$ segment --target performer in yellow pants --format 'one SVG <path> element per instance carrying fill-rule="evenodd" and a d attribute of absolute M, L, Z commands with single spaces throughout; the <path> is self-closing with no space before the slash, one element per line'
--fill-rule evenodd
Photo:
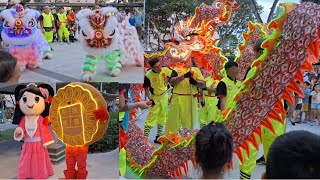
<path fill-rule="evenodd" d="M 55 31 L 54 18 L 50 11 L 50 7 L 46 6 L 44 8 L 44 13 L 41 14 L 40 18 L 39 18 L 42 30 L 43 33 L 45 38 L 50 45 L 50 47 L 53 41 L 53 34 Z"/>
<path fill-rule="evenodd" d="M 205 104 L 204 106 L 200 108 L 199 116 L 199 120 L 200 128 L 201 128 L 209 123 L 213 120 L 216 120 L 218 115 L 219 115 L 219 110 L 217 107 L 218 102 L 218 98 L 216 97 L 215 93 L 211 93 L 207 91 L 204 91 L 205 98 L 204 100 Z M 220 82 L 217 80 L 215 80 L 210 76 L 205 79 L 207 88 L 212 88 L 216 89 L 217 85 Z"/>
<path fill-rule="evenodd" d="M 178 133 L 179 129 L 181 124 L 183 128 L 193 129 L 194 126 L 197 119 L 198 107 L 198 100 L 196 96 L 198 91 L 197 90 L 197 86 L 202 89 L 205 88 L 205 82 L 200 70 L 196 67 L 192 67 L 190 73 L 190 68 L 187 66 L 183 67 L 179 67 L 173 68 L 179 76 L 176 81 L 173 81 L 172 84 L 174 86 L 172 94 L 172 99 L 170 104 L 170 108 L 168 114 L 168 119 L 166 124 L 166 128 L 165 133 Z M 190 86 L 190 82 L 192 85 L 192 92 Z M 193 125 L 192 122 L 192 113 L 193 115 Z M 191 97 L 192 99 L 192 105 L 191 102 Z"/>
<path fill-rule="evenodd" d="M 252 144 L 249 143 L 249 153 L 250 157 L 248 157 L 246 152 L 243 151 L 244 158 L 244 162 L 243 164 L 239 164 L 240 172 L 240 179 L 250 179 L 251 175 L 254 170 L 256 166 L 256 159 L 258 156 L 258 151 L 254 148 Z M 276 134 L 274 134 L 269 130 L 264 127 L 262 127 L 262 139 L 263 143 L 264 157 L 267 157 L 269 150 L 269 149 L 275 138 L 285 133 L 285 122 L 284 125 L 279 122 L 272 120 L 271 121 L 271 122 L 275 130 Z M 255 138 L 257 139 L 258 144 L 261 144 L 260 139 L 259 137 Z"/>
<path fill-rule="evenodd" d="M 64 8 L 62 7 L 60 8 L 59 9 L 59 13 L 57 15 L 59 20 L 58 25 L 59 23 L 59 28 L 58 32 L 60 44 L 61 43 L 62 45 L 63 39 L 64 36 L 69 44 L 70 43 L 69 38 L 70 33 L 69 32 L 66 24 L 67 18 L 65 11 L 64 13 Z"/>
<path fill-rule="evenodd" d="M 149 109 L 149 113 L 146 119 L 145 123 L 144 132 L 144 136 L 148 138 L 151 129 L 157 124 L 157 134 L 154 143 L 161 143 L 157 140 L 163 133 L 163 128 L 166 122 L 167 117 L 168 105 L 168 83 L 171 80 L 172 76 L 178 74 L 171 69 L 166 67 L 162 67 L 161 64 L 157 58 L 149 60 L 149 64 L 151 69 L 147 71 L 144 81 L 144 85 L 145 93 L 149 100 L 153 102 L 153 106 Z"/>
<path fill-rule="evenodd" d="M 269 130 L 264 127 L 262 127 L 262 136 L 264 155 L 262 158 L 266 159 L 271 145 L 277 136 L 281 135 L 285 133 L 285 126 L 286 122 L 283 124 L 273 120 L 271 120 L 271 122 L 275 130 L 276 134 L 274 134 Z M 240 177 L 242 179 L 250 179 L 251 175 L 255 168 L 257 162 L 256 160 L 258 156 L 258 152 L 249 142 L 249 153 L 250 157 L 249 158 L 245 152 L 243 152 L 244 157 L 244 161 L 242 165 L 239 161 Z M 264 40 L 263 39 L 259 39 L 256 43 L 254 49 L 257 59 L 263 53 L 263 49 L 261 46 Z M 246 78 L 251 77 L 254 72 L 256 69 L 255 68 L 251 69 L 249 68 Z M 260 144 L 261 143 L 259 138 L 257 137 L 258 144 Z"/>

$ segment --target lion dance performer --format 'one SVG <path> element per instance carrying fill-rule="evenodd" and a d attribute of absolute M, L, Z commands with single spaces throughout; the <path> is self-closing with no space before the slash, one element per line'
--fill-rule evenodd
<path fill-rule="evenodd" d="M 109 114 L 107 111 L 107 104 L 101 93 L 94 87 L 88 84 L 75 82 L 69 84 L 63 88 L 59 89 L 57 94 L 53 97 L 52 104 L 50 108 L 50 118 L 53 130 L 59 139 L 66 144 L 66 162 L 67 168 L 64 172 L 66 179 L 85 179 L 88 174 L 86 167 L 87 163 L 86 162 L 89 145 L 92 144 L 102 138 L 108 128 L 109 118 Z M 77 170 L 74 168 L 77 164 Z"/>
<path fill-rule="evenodd" d="M 44 38 L 41 32 L 37 27 L 37 20 L 40 15 L 38 11 L 30 9 L 25 10 L 21 4 L 17 4 L 15 9 L 11 9 L 3 10 L 0 15 L 4 20 L 3 30 L 1 34 L 4 43 L 9 45 L 9 51 L 12 55 L 18 59 L 18 63 L 22 72 L 26 67 L 33 68 L 38 68 L 42 63 L 42 59 L 51 59 L 52 57 L 51 50 L 49 45 Z"/>
<path fill-rule="evenodd" d="M 63 37 L 65 37 L 66 41 L 70 44 L 69 36 L 70 34 L 68 29 L 67 26 L 66 21 L 67 23 L 67 16 L 65 12 L 64 13 L 64 8 L 62 7 L 59 8 L 59 13 L 57 13 L 58 18 L 59 22 L 58 20 L 59 27 L 58 32 L 60 44 L 62 44 L 63 40 Z"/>
<path fill-rule="evenodd" d="M 124 65 L 133 64 L 137 66 L 142 66 L 144 58 L 143 57 L 143 51 L 137 36 L 136 30 L 126 21 L 119 23 L 116 17 L 118 10 L 112 7 L 104 7 L 106 8 L 92 10 L 88 9 L 83 9 L 77 13 L 77 18 L 82 31 L 82 35 L 80 38 L 82 44 L 86 52 L 88 53 L 84 61 L 83 71 L 81 79 L 84 81 L 91 81 L 97 69 L 98 65 L 101 60 L 105 60 L 106 69 L 108 69 L 111 76 L 118 76 L 121 72 L 120 68 Z"/>

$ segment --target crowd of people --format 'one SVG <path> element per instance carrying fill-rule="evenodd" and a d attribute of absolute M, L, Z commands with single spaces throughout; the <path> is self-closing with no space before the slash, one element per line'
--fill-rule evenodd
<path fill-rule="evenodd" d="M 319 75 L 318 75 L 311 73 L 305 73 L 304 78 L 304 84 L 300 84 L 300 82 L 297 82 L 297 83 L 301 89 L 304 94 L 303 95 L 294 94 L 295 100 L 294 111 L 291 117 L 290 118 L 292 125 L 303 123 L 307 123 L 311 126 L 317 125 L 320 126 L 320 86 Z"/>

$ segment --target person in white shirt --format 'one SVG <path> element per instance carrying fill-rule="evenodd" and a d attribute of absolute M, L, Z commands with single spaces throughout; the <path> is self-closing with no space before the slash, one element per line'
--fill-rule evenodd
<path fill-rule="evenodd" d="M 311 103 L 311 108 L 313 117 L 311 118 L 315 119 L 317 118 L 319 126 L 320 124 L 320 84 L 316 84 L 314 87 L 314 91 L 311 92 L 311 98 L 312 96 Z"/>

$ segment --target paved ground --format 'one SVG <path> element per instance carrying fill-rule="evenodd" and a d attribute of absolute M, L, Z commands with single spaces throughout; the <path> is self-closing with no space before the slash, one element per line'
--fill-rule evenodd
<path fill-rule="evenodd" d="M 10 122 L 6 122 L 2 124 L 0 124 L 0 131 L 4 131 L 9 129 L 13 129 L 17 127 L 17 125 L 15 125 Z"/>
<path fill-rule="evenodd" d="M 107 153 L 89 154 L 87 161 L 88 179 L 118 179 L 118 149 Z M 0 165 L 0 179 L 16 179 L 17 171 L 20 155 L 21 147 L 22 143 L 13 140 L 4 141 L 0 142 L 0 160 L 1 158 Z M 57 165 L 53 165 L 54 170 L 55 174 L 48 179 L 53 179 L 64 178 L 63 172 L 66 167 L 65 162 L 61 162 L 61 163 Z"/>
<path fill-rule="evenodd" d="M 117 149 L 107 153 L 102 153 L 88 154 L 87 165 L 88 179 L 117 179 L 119 174 L 118 169 L 119 165 L 118 164 L 118 149 Z M 11 139 L 12 140 L 0 141 L 0 179 L 16 179 L 18 164 L 19 162 L 22 143 Z M 65 161 L 64 161 L 59 164 L 53 166 L 55 174 L 48 179 L 53 179 L 64 178 L 63 172 L 66 168 Z M 0 132 L 8 129 L 13 129 L 17 126 L 9 123 L 0 124 Z"/>
<path fill-rule="evenodd" d="M 20 79 L 20 82 L 67 82 L 79 81 L 81 76 L 83 61 L 85 54 L 79 42 L 77 42 L 70 44 L 65 43 L 62 45 L 56 42 L 53 45 L 53 60 L 44 60 L 43 64 L 40 68 L 34 69 L 29 69 L 24 72 L 23 73 Z M 134 83 L 143 83 L 143 67 L 137 67 L 134 65 L 130 65 L 126 66 L 121 69 L 122 73 L 117 77 L 111 77 L 104 69 L 104 64 L 102 61 L 93 80 L 95 82 L 111 82 Z"/>
<path fill-rule="evenodd" d="M 287 123 L 286 129 L 287 133 L 288 131 L 299 130 L 304 130 L 312 132 L 317 134 L 320 135 L 320 126 L 311 126 L 308 124 L 297 124 L 294 126 L 290 124 L 292 123 Z M 230 179 L 239 179 L 239 174 L 238 161 L 236 156 L 235 154 L 233 158 L 234 160 L 234 170 L 229 172 L 225 174 L 225 178 Z M 261 176 L 264 171 L 265 173 L 265 166 L 263 165 L 257 165 L 255 170 L 253 174 L 252 175 L 252 179 L 261 179 Z M 199 171 L 194 169 L 191 163 L 189 163 L 189 167 L 190 173 L 189 171 L 189 176 L 185 177 L 183 177 L 187 179 L 200 177 L 200 173 Z M 143 129 L 145 120 L 147 116 L 148 112 L 148 110 L 140 112 L 144 114 L 141 114 L 139 117 L 137 121 L 139 127 Z M 156 128 L 153 128 L 150 133 L 149 140 L 152 143 L 156 135 Z M 128 172 L 127 173 L 125 177 L 125 178 L 129 179 L 133 179 L 136 177 Z M 262 145 L 259 153 L 259 157 L 263 155 Z M 147 177 L 150 178 L 164 178 L 162 177 Z M 196 128 L 199 128 L 199 124 L 197 122 Z M 155 146 L 157 147 L 160 145 L 158 145 L 151 143 Z"/>

